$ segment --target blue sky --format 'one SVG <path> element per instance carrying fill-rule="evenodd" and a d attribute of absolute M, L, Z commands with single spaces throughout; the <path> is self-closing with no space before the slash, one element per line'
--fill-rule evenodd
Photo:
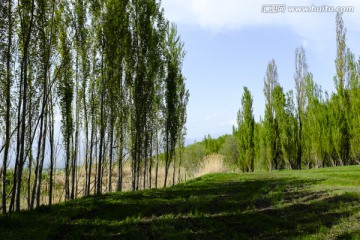
<path fill-rule="evenodd" d="M 187 86 L 191 94 L 188 106 L 187 138 L 193 140 L 200 140 L 207 134 L 214 136 L 231 133 L 241 102 L 241 98 L 244 86 L 248 87 L 254 98 L 254 112 L 256 119 L 263 115 L 265 102 L 263 94 L 263 80 L 268 62 L 274 57 L 278 67 L 279 81 L 286 91 L 294 88 L 294 71 L 295 49 L 301 45 L 305 48 L 309 70 L 314 74 L 314 80 L 330 93 L 334 89 L 333 78 L 335 71 L 334 61 L 336 56 L 335 19 L 335 13 L 280 13 L 276 14 L 262 13 L 260 8 L 265 4 L 275 3 L 296 6 L 320 6 L 324 5 L 333 6 L 354 6 L 354 13 L 344 13 L 344 20 L 347 31 L 347 44 L 358 57 L 360 50 L 360 1 L 325 1 L 319 0 L 285 1 L 255 0 L 248 2 L 237 0 L 163 0 L 163 5 L 166 17 L 177 24 L 178 32 L 185 43 L 185 49 L 187 53 L 182 71 L 187 79 Z"/>

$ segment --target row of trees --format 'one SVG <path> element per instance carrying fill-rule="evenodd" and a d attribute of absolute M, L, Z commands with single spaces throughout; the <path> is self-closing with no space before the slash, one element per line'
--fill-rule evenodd
<path fill-rule="evenodd" d="M 252 106 L 253 98 L 246 86 L 244 90 L 241 108 L 238 113 L 238 124 L 234 131 L 234 138 L 228 138 L 225 144 L 227 159 L 232 162 L 236 162 L 242 171 L 254 171 L 255 167 L 272 169 L 299 169 L 304 168 L 334 166 L 354 164 L 359 164 L 360 154 L 360 122 L 359 118 L 360 108 L 360 86 L 359 77 L 360 61 L 356 61 L 354 55 L 346 45 L 346 32 L 341 13 L 337 13 L 336 18 L 336 30 L 337 56 L 335 61 L 336 73 L 334 79 L 336 90 L 333 94 L 324 93 L 321 87 L 314 82 L 313 77 L 307 66 L 305 50 L 301 47 L 295 50 L 295 95 L 292 90 L 285 93 L 279 83 L 276 63 L 273 59 L 268 64 L 264 80 L 264 93 L 266 101 L 264 118 L 257 123 L 254 119 Z M 235 140 L 237 148 L 233 148 Z"/>
<path fill-rule="evenodd" d="M 112 173 L 117 170 L 116 190 L 122 191 L 123 163 L 130 158 L 132 173 L 132 189 L 158 187 L 158 182 L 152 183 L 152 174 L 158 174 L 160 152 L 165 152 L 165 186 L 167 185 L 170 165 L 179 166 L 182 162 L 176 163 L 175 149 L 184 144 L 186 109 L 189 95 L 182 72 L 182 63 L 185 55 L 184 46 L 177 33 L 176 27 L 165 19 L 160 0 L 78 0 L 74 1 L 60 0 L 5 0 L 0 2 L 0 153 L 2 160 L 1 176 L 2 212 L 19 211 L 23 202 L 29 210 L 40 205 L 40 195 L 46 183 L 48 191 L 48 203 L 52 205 L 54 178 L 57 158 L 60 152 L 64 162 L 64 184 L 65 200 L 76 198 L 79 194 L 87 196 L 92 192 L 100 194 L 105 190 L 110 193 L 113 188 Z M 85 169 L 84 184 L 80 186 L 78 169 L 81 164 Z M 44 169 L 48 162 L 48 182 L 44 183 Z M 107 185 L 102 181 L 107 177 Z"/>

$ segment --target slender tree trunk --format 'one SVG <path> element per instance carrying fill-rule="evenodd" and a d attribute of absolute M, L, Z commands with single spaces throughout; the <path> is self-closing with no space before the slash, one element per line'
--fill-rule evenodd
<path fill-rule="evenodd" d="M 105 45 L 104 38 L 102 35 L 102 42 L 101 63 L 101 84 L 100 89 L 101 93 L 100 106 L 100 133 L 99 154 L 98 165 L 97 188 L 96 193 L 101 195 L 102 191 L 102 169 L 103 153 L 102 151 L 104 143 L 105 131 L 104 106 L 105 108 L 104 100 L 105 102 L 105 87 L 104 58 L 104 53 Z"/>
<path fill-rule="evenodd" d="M 175 185 L 175 181 L 176 169 L 176 156 L 174 153 L 173 160 L 174 158 L 173 169 L 173 178 L 172 181 L 173 179 L 172 183 L 173 187 Z"/>
<path fill-rule="evenodd" d="M 149 183 L 149 187 L 151 190 L 152 186 L 152 173 L 153 157 L 153 131 L 151 134 L 150 150 L 149 163 L 149 175 L 148 173 L 149 177 L 148 179 Z"/>
<path fill-rule="evenodd" d="M 87 181 L 88 185 L 87 186 L 86 195 L 90 195 L 91 179 L 92 170 L 93 156 L 94 138 L 94 133 L 95 125 L 94 127 L 94 122 L 93 120 L 92 124 L 90 140 L 90 145 L 89 162 L 89 166 L 88 173 L 87 177 L 88 177 Z"/>
<path fill-rule="evenodd" d="M 99 150 L 98 145 L 98 140 L 99 142 L 98 135 L 99 134 L 96 134 L 95 139 L 95 163 L 97 163 L 95 170 L 94 179 L 94 194 L 97 194 L 97 186 L 98 188 L 97 184 L 99 180 L 98 177 L 98 158 L 97 158 Z"/>
<path fill-rule="evenodd" d="M 135 131 L 134 138 L 135 143 L 133 149 L 131 150 L 132 152 L 132 189 L 134 192 L 137 188 L 137 167 L 139 156 L 138 157 L 139 152 L 138 141 L 138 133 L 136 132 Z M 133 129 L 132 131 L 134 131 Z"/>
<path fill-rule="evenodd" d="M 36 193 L 37 191 L 36 198 L 36 205 L 37 209 L 40 205 L 41 188 L 42 180 L 43 167 L 45 155 L 46 147 L 46 142 L 47 124 L 47 117 L 48 107 L 47 105 L 45 111 L 44 128 L 43 139 L 42 143 L 42 147 L 41 151 L 42 151 L 41 155 L 41 159 L 39 167 L 38 177 L 37 184 L 37 188 Z"/>
<path fill-rule="evenodd" d="M 70 198 L 70 181 L 69 183 L 70 177 L 70 167 L 71 151 L 70 151 L 72 147 L 71 146 L 71 138 L 70 134 L 65 134 L 67 135 L 66 138 L 66 155 L 65 172 L 65 201 L 69 200 Z"/>
<path fill-rule="evenodd" d="M 302 156 L 302 120 L 300 116 L 300 112 L 299 115 L 299 131 L 298 135 L 299 133 L 298 139 L 299 143 L 297 157 L 297 169 L 301 170 Z"/>
<path fill-rule="evenodd" d="M 143 159 L 144 159 L 143 174 L 143 189 L 146 189 L 146 181 L 147 177 L 146 179 L 147 167 L 147 161 L 148 155 L 147 157 L 148 153 L 147 155 L 148 141 L 147 136 L 145 138 L 145 145 L 143 150 L 144 154 Z M 147 133 L 145 134 L 147 135 Z"/>
<path fill-rule="evenodd" d="M 35 137 L 37 127 L 35 127 L 34 133 L 33 131 L 32 124 L 28 124 L 28 144 L 29 161 L 28 166 L 27 186 L 27 206 L 29 211 L 31 208 L 31 201 L 32 187 L 31 183 L 32 179 L 32 169 L 34 160 L 33 158 L 33 154 L 32 143 Z M 30 110 L 28 116 L 28 122 L 31 123 L 33 122 L 33 115 L 31 111 L 32 108 L 33 110 L 33 98 L 32 94 L 30 94 L 29 99 L 29 108 Z M 32 85 L 31 81 L 29 81 L 29 85 L 31 86 Z M 30 93 L 34 90 L 30 89 Z"/>
<path fill-rule="evenodd" d="M 23 168 L 25 161 L 25 136 L 26 122 L 27 102 L 28 80 L 28 57 L 29 45 L 32 31 L 34 15 L 34 9 L 35 7 L 34 0 L 32 0 L 31 5 L 31 19 L 24 46 L 22 63 L 23 69 L 23 93 L 22 104 L 21 127 L 20 146 L 19 165 L 17 173 L 17 179 L 15 191 L 16 191 L 16 211 L 20 211 L 21 195 L 21 190 L 22 178 Z"/>
<path fill-rule="evenodd" d="M 181 140 L 179 139 L 180 146 L 179 147 L 179 158 L 178 173 L 178 185 L 181 181 L 181 171 L 182 159 L 183 155 L 182 157 L 182 151 L 183 145 Z"/>
<path fill-rule="evenodd" d="M 54 141 L 54 126 L 55 122 L 54 117 L 54 111 L 53 106 L 52 93 L 50 96 L 50 106 L 49 104 L 50 110 L 50 154 L 50 166 L 49 185 L 49 206 L 52 206 L 53 190 L 53 183 L 54 169 L 54 165 L 55 159 L 54 161 L 55 155 L 54 157 L 55 152 Z"/>
<path fill-rule="evenodd" d="M 19 163 L 20 147 L 21 146 L 20 142 L 21 128 L 20 130 L 21 122 L 21 109 L 23 86 L 22 88 L 23 83 L 22 79 L 23 71 L 23 67 L 21 66 L 21 79 L 19 88 L 20 88 L 18 103 L 17 112 L 17 128 L 16 126 L 17 132 L 17 136 L 16 155 L 16 160 L 14 170 L 13 181 L 13 185 L 11 194 L 11 198 L 9 208 L 9 212 L 13 212 L 14 210 L 16 192 L 17 172 L 19 167 Z"/>
<path fill-rule="evenodd" d="M 158 131 L 156 131 L 156 162 L 155 177 L 155 187 L 157 190 L 158 186 L 158 178 L 159 162 L 159 140 Z"/>
<path fill-rule="evenodd" d="M 102 163 L 102 167 L 101 171 L 102 181 L 103 181 L 103 179 L 105 175 L 105 170 L 108 168 L 107 163 L 108 165 L 107 158 L 108 160 L 107 156 L 108 152 L 109 140 L 106 136 L 105 132 L 104 135 L 104 141 L 102 153 L 102 159 L 103 157 Z M 102 182 L 102 183 L 101 188 L 103 192 L 103 185 L 106 185 L 105 186 L 105 192 L 107 189 L 107 179 L 108 181 L 107 177 L 105 180 L 105 184 Z"/>
<path fill-rule="evenodd" d="M 77 161 L 79 145 L 79 124 L 80 120 L 79 115 L 80 108 L 79 103 L 80 103 L 79 92 L 79 66 L 78 68 L 79 62 L 79 54 L 77 54 L 76 57 L 76 74 L 75 78 L 76 98 L 75 103 L 76 107 L 75 112 L 75 137 L 74 150 L 74 154 L 72 159 L 71 184 L 71 194 L 70 198 L 75 200 L 75 194 L 76 196 L 75 189 L 76 189 L 75 184 L 76 179 Z"/>
<path fill-rule="evenodd" d="M 97 184 L 97 189 L 96 193 L 99 194 L 101 194 L 102 190 L 102 168 L 103 154 L 104 142 L 103 144 L 105 132 L 104 125 L 104 98 L 105 97 L 101 96 L 100 117 L 100 134 L 99 153 L 98 163 Z"/>
<path fill-rule="evenodd" d="M 6 62 L 6 93 L 5 91 L 6 99 L 5 125 L 5 137 L 4 154 L 2 170 L 2 213 L 5 214 L 7 209 L 6 206 L 7 199 L 6 198 L 7 194 L 6 193 L 6 189 L 7 183 L 6 179 L 7 175 L 7 167 L 9 155 L 10 139 L 10 135 L 11 123 L 10 119 L 11 115 L 10 111 L 11 109 L 11 60 L 12 36 L 12 1 L 8 1 L 8 39 L 7 43 Z"/>
<path fill-rule="evenodd" d="M 137 152 L 138 157 L 137 158 L 136 173 L 136 191 L 139 190 L 140 180 L 140 168 L 141 154 L 141 150 L 140 148 L 138 149 L 137 150 L 138 154 Z"/>
<path fill-rule="evenodd" d="M 120 128 L 120 137 L 119 152 L 118 168 L 118 172 L 117 187 L 117 191 L 122 191 L 123 166 L 123 132 L 122 119 L 123 115 L 121 114 L 120 120 L 121 124 Z"/>
<path fill-rule="evenodd" d="M 89 132 L 88 118 L 86 102 L 86 97 L 85 90 L 84 88 L 83 97 L 84 114 L 85 126 L 85 139 L 86 143 L 85 148 L 85 183 L 83 193 L 84 196 L 87 196 L 88 194 L 87 190 L 90 183 L 89 177 L 90 173 L 88 170 L 89 168 L 89 160 L 90 162 L 89 153 L 89 135 L 88 130 Z"/>
<path fill-rule="evenodd" d="M 108 183 L 108 191 L 109 193 L 112 192 L 112 182 L 113 160 L 113 149 L 114 133 L 114 129 L 113 124 L 111 124 L 110 137 L 110 141 L 109 158 L 109 166 Z"/>
<path fill-rule="evenodd" d="M 30 148 L 29 161 L 28 168 L 29 174 L 28 172 L 27 187 L 27 196 L 28 208 L 30 211 L 31 207 L 31 182 L 32 174 L 32 170 L 33 158 L 32 151 Z M 31 130 L 30 131 L 31 133 Z"/>
<path fill-rule="evenodd" d="M 32 190 L 31 201 L 30 209 L 33 209 L 34 207 L 35 202 L 37 185 L 38 181 L 39 170 L 40 162 L 40 158 L 42 158 L 41 153 L 42 155 L 42 147 L 41 149 L 43 139 L 43 135 L 44 131 L 43 130 L 44 118 L 44 114 L 42 114 L 40 118 L 40 133 L 37 148 L 37 153 L 34 177 L 34 181 Z"/>
<path fill-rule="evenodd" d="M 168 133 L 166 133 L 166 144 L 165 161 L 165 174 L 164 183 L 164 187 L 165 189 L 167 185 L 167 181 L 169 169 L 170 156 L 169 151 L 169 144 Z"/>
<path fill-rule="evenodd" d="M 31 202 L 30 209 L 33 209 L 35 197 L 36 197 L 36 206 L 39 207 L 40 203 L 40 196 L 43 164 L 45 156 L 46 146 L 47 123 L 48 105 L 47 100 L 48 102 L 48 78 L 47 74 L 48 66 L 48 59 L 45 59 L 44 65 L 45 65 L 44 73 L 43 78 L 44 83 L 43 84 L 43 102 L 40 119 L 40 132 L 38 144 L 38 150 L 36 162 L 35 175 Z M 31 121 L 30 124 L 31 126 Z"/>

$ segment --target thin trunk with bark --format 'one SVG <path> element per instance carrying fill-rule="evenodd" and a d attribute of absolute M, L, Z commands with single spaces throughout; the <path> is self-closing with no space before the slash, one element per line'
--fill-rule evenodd
<path fill-rule="evenodd" d="M 6 179 L 7 175 L 7 167 L 9 155 L 10 141 L 10 135 L 11 123 L 10 119 L 11 115 L 10 111 L 11 109 L 11 92 L 10 94 L 11 88 L 11 59 L 12 37 L 12 1 L 8 1 L 8 39 L 7 43 L 6 62 L 6 90 L 5 94 L 6 98 L 5 126 L 5 137 L 4 154 L 2 170 L 2 214 L 6 214 L 7 209 L 6 207 L 7 199 L 6 189 L 7 183 Z"/>
<path fill-rule="evenodd" d="M 114 130 L 113 126 L 111 126 L 110 135 L 110 139 L 109 156 L 109 166 L 108 183 L 108 191 L 109 193 L 112 192 L 112 180 L 113 162 L 113 148 L 114 134 Z"/>

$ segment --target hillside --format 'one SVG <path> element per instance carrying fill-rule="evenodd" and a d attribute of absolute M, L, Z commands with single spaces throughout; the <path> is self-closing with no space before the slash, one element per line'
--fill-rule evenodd
<path fill-rule="evenodd" d="M 248 174 L 209 174 L 167 189 L 122 193 L 83 198 L 50 207 L 42 207 L 35 211 L 25 212 L 0 217 L 0 239 L 259 239 L 330 239 L 335 238 L 360 239 L 360 166 L 298 171 L 283 171 Z"/>

